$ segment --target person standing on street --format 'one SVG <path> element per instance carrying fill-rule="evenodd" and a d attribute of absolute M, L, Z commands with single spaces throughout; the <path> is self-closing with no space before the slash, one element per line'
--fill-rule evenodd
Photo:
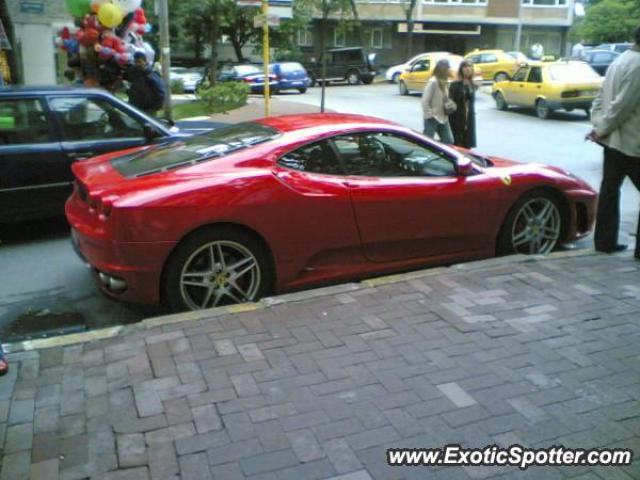
<path fill-rule="evenodd" d="M 454 143 L 448 116 L 452 112 L 456 104 L 449 99 L 449 92 L 448 81 L 450 66 L 448 60 L 442 59 L 437 62 L 432 76 L 427 83 L 422 94 L 422 104 L 424 124 L 424 134 L 429 137 L 434 138 L 437 133 L 442 143 L 450 144 Z"/>
<path fill-rule="evenodd" d="M 160 75 L 156 72 L 148 65 L 145 53 L 137 51 L 134 55 L 134 66 L 128 68 L 124 75 L 124 79 L 130 82 L 130 87 L 128 92 L 130 104 L 148 114 L 153 116 L 163 105 L 166 94 L 164 85 Z"/>
<path fill-rule="evenodd" d="M 474 74 L 474 69 L 473 64 L 469 61 L 465 60 L 460 63 L 458 74 L 458 80 L 451 83 L 449 90 L 450 98 L 457 104 L 457 109 L 449 117 L 455 145 L 467 148 L 472 148 L 476 146 L 475 120 L 475 93 L 477 86 L 474 82 L 473 78 Z"/>
<path fill-rule="evenodd" d="M 593 103 L 591 115 L 593 129 L 586 137 L 604 146 L 603 177 L 600 190 L 595 231 L 595 249 L 600 252 L 611 253 L 625 250 L 628 246 L 618 243 L 618 233 L 620 221 L 620 190 L 625 177 L 629 176 L 636 187 L 640 191 L 640 25 L 634 32 L 634 45 L 615 60 L 607 71 L 602 88 Z M 636 241 L 635 258 L 640 260 L 640 215 Z"/>
<path fill-rule="evenodd" d="M 584 52 L 585 49 L 584 44 L 584 40 L 582 39 L 576 43 L 572 48 L 571 54 L 571 58 L 578 59 L 582 59 Z"/>

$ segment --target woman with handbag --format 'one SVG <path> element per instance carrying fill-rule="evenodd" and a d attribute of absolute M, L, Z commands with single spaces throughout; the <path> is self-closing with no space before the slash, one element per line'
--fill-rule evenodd
<path fill-rule="evenodd" d="M 451 83 L 450 88 L 450 97 L 457 105 L 456 111 L 449 116 L 450 123 L 454 139 L 454 145 L 461 146 L 467 148 L 472 148 L 476 146 L 475 120 L 475 92 L 478 86 L 473 82 L 474 71 L 473 64 L 469 61 L 465 60 L 460 63 L 458 74 L 458 80 Z"/>
<path fill-rule="evenodd" d="M 456 108 L 456 104 L 449 98 L 448 81 L 450 66 L 448 60 L 442 59 L 437 62 L 432 76 L 427 83 L 422 94 L 422 104 L 424 123 L 424 134 L 429 137 L 434 138 L 436 133 L 442 143 L 453 144 L 453 137 L 448 117 Z"/>

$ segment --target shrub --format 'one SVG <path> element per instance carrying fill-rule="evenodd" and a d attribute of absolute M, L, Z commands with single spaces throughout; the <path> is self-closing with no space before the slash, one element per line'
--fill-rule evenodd
<path fill-rule="evenodd" d="M 175 80 L 171 80 L 170 89 L 171 87 L 171 93 L 174 94 L 180 94 L 184 93 L 184 84 L 182 80 L 181 79 L 177 79 Z"/>
<path fill-rule="evenodd" d="M 250 87 L 244 83 L 236 82 L 226 82 L 220 83 L 208 88 L 202 86 L 197 92 L 200 99 L 204 104 L 206 111 L 210 114 L 221 113 L 225 113 L 229 111 L 240 107 L 246 105 L 248 96 L 250 92 Z"/>

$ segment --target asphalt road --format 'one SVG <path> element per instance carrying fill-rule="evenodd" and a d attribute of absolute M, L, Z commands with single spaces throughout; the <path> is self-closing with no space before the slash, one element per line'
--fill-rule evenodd
<path fill-rule="evenodd" d="M 0 225 L 0 338 L 3 342 L 35 334 L 46 335 L 134 322 L 147 317 L 164 313 L 161 309 L 119 303 L 102 296 L 94 285 L 87 269 L 73 251 L 68 240 L 68 228 L 64 219 L 55 219 L 50 221 L 16 225 Z M 583 112 L 559 113 L 552 120 L 542 121 L 530 112 L 519 110 L 504 112 L 497 111 L 489 95 L 480 94 L 477 101 L 478 151 L 488 154 L 502 156 L 526 162 L 539 162 L 561 166 L 580 176 L 596 187 L 600 181 L 601 149 L 582 140 L 590 126 Z M 326 90 L 326 107 L 337 111 L 372 115 L 392 120 L 418 130 L 422 130 L 422 122 L 419 96 L 404 97 L 397 94 L 397 86 L 385 83 L 366 86 L 329 86 Z M 632 185 L 625 184 L 623 195 L 623 231 L 634 231 L 639 198 Z M 285 94 L 278 97 L 283 100 L 319 105 L 320 88 L 312 88 L 305 94 Z M 623 234 L 621 240 L 629 240 L 628 234 Z M 583 241 L 580 246 L 590 245 Z"/>

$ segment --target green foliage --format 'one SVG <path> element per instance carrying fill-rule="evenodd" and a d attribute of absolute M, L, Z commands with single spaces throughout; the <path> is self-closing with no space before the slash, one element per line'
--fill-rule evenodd
<path fill-rule="evenodd" d="M 572 28 L 569 36 L 573 40 L 584 39 L 590 43 L 631 41 L 634 29 L 640 25 L 640 2 L 636 0 L 601 0 L 596 3 L 591 2 L 583 19 Z"/>
<path fill-rule="evenodd" d="M 229 111 L 240 107 L 246 105 L 248 96 L 250 92 L 250 87 L 244 83 L 238 82 L 223 82 L 208 88 L 204 87 L 198 90 L 197 94 L 200 100 L 204 103 L 206 112 L 210 114 L 221 113 L 225 113 Z"/>
<path fill-rule="evenodd" d="M 170 86 L 172 95 L 173 94 L 180 94 L 184 93 L 184 84 L 182 80 L 180 79 L 175 79 L 177 80 L 172 80 Z"/>

